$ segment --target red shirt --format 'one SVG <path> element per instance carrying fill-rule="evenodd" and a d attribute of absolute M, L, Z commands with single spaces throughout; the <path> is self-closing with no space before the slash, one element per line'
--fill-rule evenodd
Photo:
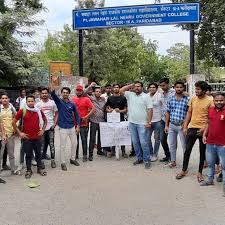
<path fill-rule="evenodd" d="M 209 117 L 209 127 L 208 131 L 207 144 L 209 144 L 225 146 L 225 107 L 221 110 L 218 111 L 215 107 L 211 107 L 210 109 L 209 107 L 208 119 Z"/>
<path fill-rule="evenodd" d="M 88 127 L 88 122 L 87 122 L 82 121 L 82 118 L 84 118 L 94 106 L 90 99 L 87 97 L 84 96 L 80 97 L 74 97 L 72 98 L 72 102 L 76 105 L 79 115 L 81 119 L 81 126 L 84 127 Z"/>
<path fill-rule="evenodd" d="M 23 116 L 23 125 L 22 132 L 23 132 L 29 136 L 29 139 L 34 140 L 40 139 L 40 135 L 39 137 L 38 134 L 40 130 L 39 121 L 39 117 L 37 112 L 33 112 L 28 110 L 27 109 L 24 116 L 23 113 L 23 109 L 20 109 L 17 113 L 15 117 L 16 120 L 18 120 L 22 119 L 22 114 Z M 44 115 L 42 111 L 42 116 L 44 120 L 45 116 Z"/>

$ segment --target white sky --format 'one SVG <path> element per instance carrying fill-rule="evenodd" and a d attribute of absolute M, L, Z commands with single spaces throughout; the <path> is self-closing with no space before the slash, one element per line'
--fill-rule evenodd
<path fill-rule="evenodd" d="M 62 30 L 63 25 L 66 24 L 72 25 L 72 9 L 74 9 L 75 4 L 75 0 L 43 0 L 44 5 L 48 8 L 48 12 L 44 13 L 41 13 L 40 18 L 45 19 L 45 24 L 37 28 L 37 34 L 32 38 L 42 44 L 48 32 L 46 31 L 53 32 Z M 140 33 L 144 36 L 146 40 L 150 38 L 152 41 L 155 40 L 158 42 L 158 52 L 161 54 L 166 54 L 166 50 L 172 46 L 176 43 L 182 43 L 189 44 L 189 32 L 183 31 L 179 28 L 169 25 L 164 26 L 160 26 L 140 27 L 138 29 Z M 134 5 L 147 4 L 151 4 L 155 2 L 154 0 L 106 0 L 106 6 L 117 6 Z M 171 2 L 168 0 L 163 0 L 160 2 L 166 3 Z"/>

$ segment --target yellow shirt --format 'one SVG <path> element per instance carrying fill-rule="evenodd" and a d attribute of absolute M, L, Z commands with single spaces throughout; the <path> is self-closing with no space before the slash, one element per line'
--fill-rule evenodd
<path fill-rule="evenodd" d="M 203 97 L 205 98 L 199 98 L 196 96 L 195 96 L 191 98 L 188 105 L 192 112 L 191 120 L 188 127 L 191 128 L 203 128 L 207 125 L 208 119 L 208 110 L 210 106 L 211 106 L 213 102 L 211 98 L 208 96 Z"/>
<path fill-rule="evenodd" d="M 7 107 L 9 108 L 1 108 L 0 119 L 1 117 L 1 122 L 5 130 L 5 134 L 6 133 L 8 137 L 12 136 L 14 131 L 12 124 L 13 118 L 13 114 L 11 108 L 12 107 Z"/>

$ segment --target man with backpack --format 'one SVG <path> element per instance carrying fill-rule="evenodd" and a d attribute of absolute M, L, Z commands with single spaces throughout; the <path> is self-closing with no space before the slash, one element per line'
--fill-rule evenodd
<path fill-rule="evenodd" d="M 23 141 L 23 148 L 26 155 L 26 164 L 27 170 L 25 174 L 25 179 L 31 178 L 31 177 L 33 173 L 31 168 L 32 164 L 31 163 L 33 154 L 33 150 L 35 153 L 35 157 L 37 164 L 37 174 L 38 172 L 41 176 L 45 176 L 47 175 L 46 171 L 42 169 L 41 156 L 41 137 L 43 136 L 47 123 L 46 117 L 42 111 L 36 107 L 35 106 L 35 97 L 32 95 L 30 95 L 26 97 L 26 103 L 25 107 L 19 110 L 16 115 L 13 121 L 13 126 L 15 130 L 16 130 Z M 22 127 L 19 129 L 16 124 L 21 118 L 22 120 Z"/>

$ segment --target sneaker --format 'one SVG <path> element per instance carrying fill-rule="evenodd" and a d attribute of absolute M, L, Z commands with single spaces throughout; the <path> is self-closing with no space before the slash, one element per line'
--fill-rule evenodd
<path fill-rule="evenodd" d="M 41 169 L 44 170 L 45 169 L 45 165 L 43 160 L 41 163 Z"/>
<path fill-rule="evenodd" d="M 51 160 L 51 158 L 47 153 L 44 159 L 47 160 Z"/>
<path fill-rule="evenodd" d="M 89 161 L 93 161 L 93 156 L 89 156 Z"/>
<path fill-rule="evenodd" d="M 14 172 L 18 174 L 19 175 L 21 175 L 21 173 L 24 167 L 24 164 L 20 164 Z"/>
<path fill-rule="evenodd" d="M 137 161 L 133 162 L 134 167 L 135 166 L 143 163 L 143 160 L 135 160 Z"/>
<path fill-rule="evenodd" d="M 145 169 L 150 169 L 151 165 L 151 162 L 149 161 L 147 162 L 145 162 Z"/>
<path fill-rule="evenodd" d="M 83 156 L 83 162 L 87 162 L 87 156 Z"/>
<path fill-rule="evenodd" d="M 129 155 L 129 157 L 133 157 L 136 156 L 135 151 L 131 151 Z"/>
<path fill-rule="evenodd" d="M 37 166 L 37 162 L 33 159 L 32 161 L 32 165 L 35 166 Z"/>
<path fill-rule="evenodd" d="M 225 197 L 225 185 L 223 185 L 223 197 Z"/>
<path fill-rule="evenodd" d="M 77 166 L 79 166 L 81 165 L 77 162 L 79 161 L 74 160 L 70 160 L 70 164 Z"/>
<path fill-rule="evenodd" d="M 55 160 L 51 160 L 51 166 L 52 168 L 56 168 L 56 165 Z"/>
<path fill-rule="evenodd" d="M 151 162 L 156 162 L 158 159 L 158 157 L 153 155 L 151 158 Z"/>
<path fill-rule="evenodd" d="M 18 171 L 17 169 L 13 171 L 11 171 L 11 175 L 20 175 L 20 171 Z"/>
<path fill-rule="evenodd" d="M 212 181 L 204 181 L 200 183 L 200 186 L 209 186 L 214 185 L 214 182 Z"/>
<path fill-rule="evenodd" d="M 7 171 L 12 169 L 6 164 L 7 165 L 3 165 L 2 167 L 2 171 L 5 171 L 3 170 Z"/>
<path fill-rule="evenodd" d="M 0 183 L 5 184 L 7 182 L 1 178 L 0 179 Z"/>
<path fill-rule="evenodd" d="M 160 158 L 160 162 L 169 162 L 171 160 L 169 158 L 165 157 L 161 159 Z"/>
<path fill-rule="evenodd" d="M 123 153 L 122 156 L 124 158 L 128 158 L 128 155 L 125 153 Z"/>
<path fill-rule="evenodd" d="M 105 154 L 100 150 L 98 150 L 97 153 L 97 155 L 103 156 Z"/>
<path fill-rule="evenodd" d="M 63 171 L 67 171 L 67 168 L 65 163 L 63 163 L 61 164 L 61 168 Z"/>
<path fill-rule="evenodd" d="M 217 182 L 222 182 L 223 178 L 223 176 L 221 172 L 216 179 Z"/>

